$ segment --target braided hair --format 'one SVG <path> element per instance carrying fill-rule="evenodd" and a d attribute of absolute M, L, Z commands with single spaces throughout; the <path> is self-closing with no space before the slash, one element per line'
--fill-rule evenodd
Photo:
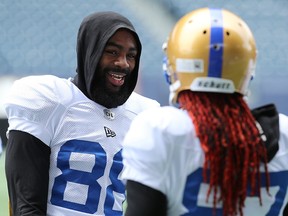
<path fill-rule="evenodd" d="M 196 133 L 199 139 L 205 155 L 205 160 L 203 166 L 203 178 L 205 182 L 209 183 L 209 188 L 206 197 L 207 201 L 211 193 L 213 197 L 214 215 L 216 212 L 216 205 L 218 201 L 223 201 L 223 214 L 226 216 L 238 215 L 237 214 L 243 215 L 242 207 L 243 208 L 247 193 L 247 188 L 251 188 L 251 195 L 257 195 L 262 206 L 260 187 L 260 162 L 264 163 L 266 175 L 266 189 L 269 194 L 269 177 L 267 169 L 267 158 L 266 149 L 263 142 L 260 137 L 254 118 L 247 104 L 244 100 L 242 95 L 237 93 L 231 94 L 200 92 L 185 91 L 180 92 L 178 99 L 181 108 L 187 110 L 190 117 L 195 127 Z"/>

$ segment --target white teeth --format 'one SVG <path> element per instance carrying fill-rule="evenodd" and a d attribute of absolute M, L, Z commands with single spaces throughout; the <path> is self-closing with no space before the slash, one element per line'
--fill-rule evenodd
<path fill-rule="evenodd" d="M 117 80 L 122 80 L 124 76 L 124 75 L 111 74 L 112 77 Z"/>
<path fill-rule="evenodd" d="M 117 78 L 122 78 L 124 76 L 118 75 L 114 75 L 116 74 L 112 75 Z"/>

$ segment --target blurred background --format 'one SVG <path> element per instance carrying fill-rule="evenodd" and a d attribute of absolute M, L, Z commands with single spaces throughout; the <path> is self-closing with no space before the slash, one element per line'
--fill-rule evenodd
<path fill-rule="evenodd" d="M 258 59 L 256 69 L 256 76 L 251 85 L 251 93 L 248 102 L 252 108 L 269 103 L 275 103 L 281 113 L 288 114 L 288 74 L 287 70 L 288 56 L 288 0 L 282 0 L 156 0 L 54 0 L 44 1 L 34 0 L 0 0 L 0 134 L 5 148 L 6 139 L 5 134 L 8 124 L 1 104 L 5 96 L 14 80 L 24 76 L 32 75 L 51 74 L 66 78 L 74 76 L 76 67 L 76 38 L 79 26 L 83 18 L 93 12 L 107 10 L 118 12 L 130 19 L 139 34 L 143 47 L 140 69 L 140 76 L 136 91 L 144 95 L 157 100 L 163 105 L 168 105 L 168 86 L 165 81 L 162 71 L 162 62 L 163 54 L 161 48 L 176 21 L 186 13 L 194 9 L 202 7 L 218 7 L 225 8 L 235 13 L 247 22 L 254 34 L 258 50 Z M 8 200 L 4 170 L 5 153 L 0 158 L 0 216 L 8 215 Z"/>

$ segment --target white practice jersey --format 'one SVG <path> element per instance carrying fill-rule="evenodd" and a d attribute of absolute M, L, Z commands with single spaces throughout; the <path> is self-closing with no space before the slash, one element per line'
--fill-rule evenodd
<path fill-rule="evenodd" d="M 121 150 L 122 152 L 122 142 L 132 120 L 139 113 L 143 110 L 150 107 L 159 106 L 158 102 L 133 93 L 124 105 L 114 109 L 107 109 L 89 99 L 68 79 L 63 79 L 48 75 L 46 76 L 34 76 L 23 78 L 15 82 L 5 105 L 7 114 L 9 118 L 9 130 L 19 130 L 32 134 L 51 148 L 49 189 L 47 215 L 59 216 L 66 215 L 76 216 L 99 215 L 122 215 L 122 204 L 125 199 L 125 187 L 119 176 L 123 169 Z"/>
<path fill-rule="evenodd" d="M 171 107 L 163 107 L 145 111 L 135 118 L 128 133 L 124 140 L 123 156 L 124 168 L 122 175 L 123 179 L 136 181 L 160 191 L 165 194 L 168 200 L 168 215 L 173 216 L 184 215 L 211 216 L 213 207 L 213 195 L 210 196 L 208 202 L 206 202 L 206 196 L 209 185 L 203 182 L 202 174 L 204 158 L 204 154 L 201 148 L 199 139 L 197 138 L 193 124 L 186 111 Z M 279 150 L 273 159 L 269 162 L 268 167 L 270 174 L 270 191 L 271 197 L 267 194 L 265 181 L 261 187 L 262 199 L 263 205 L 260 206 L 258 197 L 247 195 L 244 211 L 244 216 L 276 216 L 281 215 L 286 203 L 288 202 L 288 193 L 287 189 L 288 179 L 288 117 L 281 114 L 279 115 L 280 127 L 280 131 Z M 221 204 L 217 205 L 216 215 L 222 215 L 222 211 Z M 264 167 L 261 167 L 262 178 L 265 180 Z"/>

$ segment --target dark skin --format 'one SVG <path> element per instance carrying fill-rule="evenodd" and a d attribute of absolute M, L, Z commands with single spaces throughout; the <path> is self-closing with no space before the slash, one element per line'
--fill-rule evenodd
<path fill-rule="evenodd" d="M 10 183 L 9 195 L 11 199 L 11 212 L 15 215 L 30 215 L 46 215 L 49 179 L 50 155 L 51 151 L 50 147 L 37 138 L 25 132 L 13 130 L 9 132 L 9 138 L 6 153 L 7 157 L 5 162 L 7 179 Z M 129 87 L 130 75 L 134 70 L 136 63 L 138 51 L 136 41 L 133 34 L 129 30 L 119 29 L 108 41 L 104 49 L 96 72 L 97 76 L 93 87 L 94 91 L 94 97 L 96 102 L 108 108 L 116 107 L 124 103 L 130 95 Z"/>
<path fill-rule="evenodd" d="M 137 44 L 133 34 L 129 30 L 123 29 L 119 29 L 109 40 L 106 45 L 104 49 L 96 72 L 97 76 L 95 80 L 95 86 L 93 94 L 93 100 L 102 105 L 108 108 L 114 108 L 123 104 L 127 100 L 130 95 L 128 88 L 129 86 L 130 75 L 134 69 L 136 64 L 137 50 Z"/>

